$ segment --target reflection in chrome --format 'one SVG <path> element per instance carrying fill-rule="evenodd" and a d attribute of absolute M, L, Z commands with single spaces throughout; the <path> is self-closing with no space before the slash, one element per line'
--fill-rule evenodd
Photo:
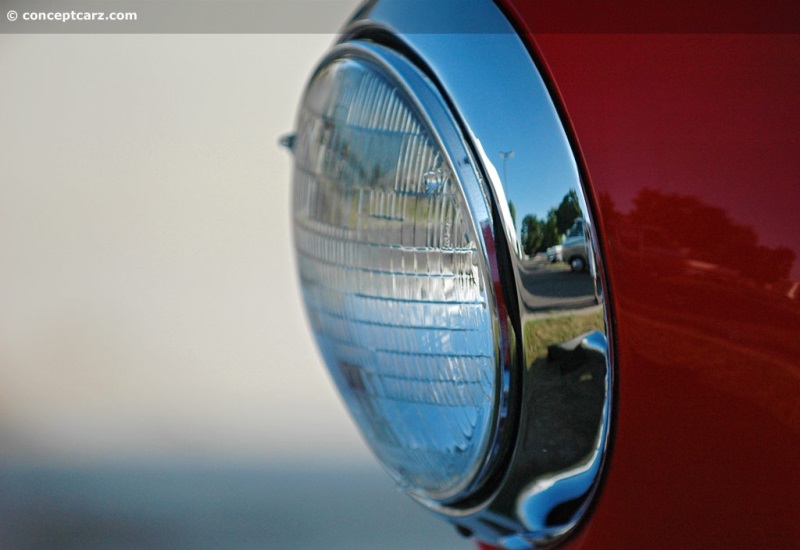
<path fill-rule="evenodd" d="M 414 3 L 412 11 L 403 0 L 374 0 L 366 3 L 346 28 L 339 45 L 327 59 L 347 54 L 387 60 L 392 68 L 415 64 L 439 101 L 416 101 L 424 110 L 416 116 L 440 118 L 443 106 L 455 124 L 439 142 L 463 186 L 465 202 L 480 234 L 469 237 L 482 243 L 488 268 L 484 300 L 498 304 L 494 319 L 495 407 L 492 435 L 480 434 L 489 447 L 467 461 L 473 468 L 447 480 L 449 489 L 442 493 L 412 484 L 405 489 L 420 502 L 478 539 L 516 549 L 555 542 L 572 533 L 588 510 L 600 483 L 610 430 L 613 375 L 608 344 L 609 328 L 595 230 L 571 146 L 544 82 L 523 43 L 498 8 L 489 0 Z M 370 371 L 371 327 L 346 334 L 363 345 L 362 363 L 338 365 L 340 387 L 366 385 L 362 373 Z M 364 239 L 349 243 L 342 229 L 339 261 L 336 301 L 352 292 L 352 277 L 347 276 L 346 258 L 371 258 L 372 252 L 355 252 Z M 407 423 L 408 417 L 392 415 L 386 406 L 380 411 L 380 429 L 392 434 L 394 422 Z M 466 312 L 457 302 L 436 318 L 451 327 Z M 436 387 L 407 386 L 423 401 L 435 398 Z M 437 194 L 441 177 L 428 171 L 420 181 Z M 434 380 L 439 366 L 413 365 L 411 360 L 403 369 L 423 368 L 426 380 Z M 339 155 L 335 139 L 314 153 L 320 158 Z M 320 203 L 336 211 L 335 192 L 326 192 Z M 301 263 L 305 254 L 302 215 L 299 226 Z M 429 319 L 431 304 L 421 304 L 418 317 Z M 300 127 L 294 154 L 304 147 Z M 397 256 L 388 265 L 410 267 Z M 328 244 L 314 255 L 336 253 Z M 417 479 L 424 479 L 432 472 L 416 471 Z M 321 265 L 308 271 L 323 276 Z M 397 328 L 385 338 L 400 338 Z M 445 444 L 442 456 L 455 451 Z M 414 434 L 402 431 L 411 442 Z M 436 432 L 427 431 L 429 442 Z"/>
<path fill-rule="evenodd" d="M 503 544 L 508 546 L 512 543 L 556 538 L 564 533 L 584 511 L 587 502 L 585 498 L 597 480 L 602 462 L 604 444 L 609 427 L 610 413 L 610 401 L 604 398 L 599 429 L 590 452 L 585 458 L 562 471 L 550 472 L 536 479 L 523 490 L 517 499 L 518 515 L 530 533 L 537 533 L 533 540 L 524 535 L 515 535 L 503 540 Z M 592 381 L 594 376 L 598 376 L 603 383 L 603 395 L 608 395 L 611 383 L 610 370 L 606 368 L 607 342 L 604 332 L 594 331 L 558 346 L 564 357 L 580 355 L 576 361 L 586 366 L 579 378 L 579 383 Z M 560 512 L 563 517 L 558 521 L 554 521 L 552 515 L 559 506 L 577 501 L 576 505 Z M 571 405 L 578 406 L 589 404 L 576 398 Z"/>

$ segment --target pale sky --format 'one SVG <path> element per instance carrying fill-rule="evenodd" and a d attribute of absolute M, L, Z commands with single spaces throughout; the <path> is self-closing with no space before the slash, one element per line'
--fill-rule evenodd
<path fill-rule="evenodd" d="M 279 136 L 292 129 L 297 100 L 311 68 L 335 37 L 329 35 L 10 35 L 0 36 L 0 387 L 0 464 L 21 461 L 51 463 L 199 459 L 266 462 L 294 460 L 370 460 L 328 378 L 306 325 L 295 275 L 289 220 L 290 155 L 276 145 Z"/>

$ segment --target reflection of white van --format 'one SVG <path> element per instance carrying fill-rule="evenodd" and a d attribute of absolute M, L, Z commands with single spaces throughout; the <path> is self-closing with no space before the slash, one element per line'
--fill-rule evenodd
<path fill-rule="evenodd" d="M 589 265 L 588 258 L 588 250 L 585 224 L 583 218 L 576 218 L 573 224 L 564 235 L 562 242 L 561 258 L 565 263 L 569 264 L 573 272 L 578 272 L 585 271 Z"/>

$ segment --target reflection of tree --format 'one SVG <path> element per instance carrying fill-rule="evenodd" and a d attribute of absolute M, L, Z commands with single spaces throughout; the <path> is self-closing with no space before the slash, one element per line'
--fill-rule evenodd
<path fill-rule="evenodd" d="M 545 219 L 541 220 L 534 215 L 527 215 L 522 219 L 521 238 L 524 252 L 529 255 L 546 250 L 548 247 L 559 244 L 561 235 L 574 223 L 575 219 L 583 215 L 579 203 L 577 192 L 573 189 L 566 194 L 559 205 L 550 209 Z"/>
<path fill-rule="evenodd" d="M 665 194 L 659 191 L 645 188 L 640 191 L 633 201 L 634 206 L 630 213 L 624 214 L 617 211 L 610 197 L 601 195 L 600 204 L 605 220 L 623 240 L 632 235 L 640 235 L 640 246 L 647 247 L 652 251 L 662 250 L 661 256 L 667 258 L 670 249 L 682 257 L 707 264 L 712 268 L 729 269 L 756 280 L 768 283 L 788 278 L 796 255 L 791 249 L 784 247 L 770 248 L 759 243 L 755 230 L 750 226 L 735 222 L 724 209 L 706 204 L 697 197 L 689 195 Z M 648 236 L 661 235 L 657 243 L 648 243 Z"/>
<path fill-rule="evenodd" d="M 608 224 L 615 224 L 620 220 L 623 215 L 617 208 L 613 198 L 607 193 L 600 193 L 598 200 L 599 204 L 599 209 L 603 217 Z"/>
<path fill-rule="evenodd" d="M 559 205 L 554 211 L 556 228 L 558 235 L 560 235 L 567 231 L 574 222 L 576 218 L 583 216 L 580 206 L 577 193 L 573 188 L 566 194 Z"/>
<path fill-rule="evenodd" d="M 527 215 L 522 219 L 521 237 L 522 245 L 525 253 L 529 255 L 536 251 L 542 250 L 543 237 L 543 223 L 535 216 L 531 215 Z"/>

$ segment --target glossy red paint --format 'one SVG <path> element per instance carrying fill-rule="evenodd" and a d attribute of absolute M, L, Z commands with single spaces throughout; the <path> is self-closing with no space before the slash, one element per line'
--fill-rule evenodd
<path fill-rule="evenodd" d="M 788 34 L 800 11 L 786 3 L 755 22 L 745 11 L 731 12 L 705 6 L 698 12 L 653 8 L 614 20 L 604 6 L 582 8 L 579 26 L 569 29 L 569 8 L 513 0 L 504 7 L 530 44 L 556 95 L 584 168 L 602 246 L 614 322 L 617 387 L 614 438 L 602 488 L 589 520 L 564 546 L 572 548 L 742 547 L 797 548 L 800 542 L 800 226 L 800 34 Z M 743 34 L 748 28 L 780 34 Z M 688 34 L 705 28 L 714 32 Z"/>

